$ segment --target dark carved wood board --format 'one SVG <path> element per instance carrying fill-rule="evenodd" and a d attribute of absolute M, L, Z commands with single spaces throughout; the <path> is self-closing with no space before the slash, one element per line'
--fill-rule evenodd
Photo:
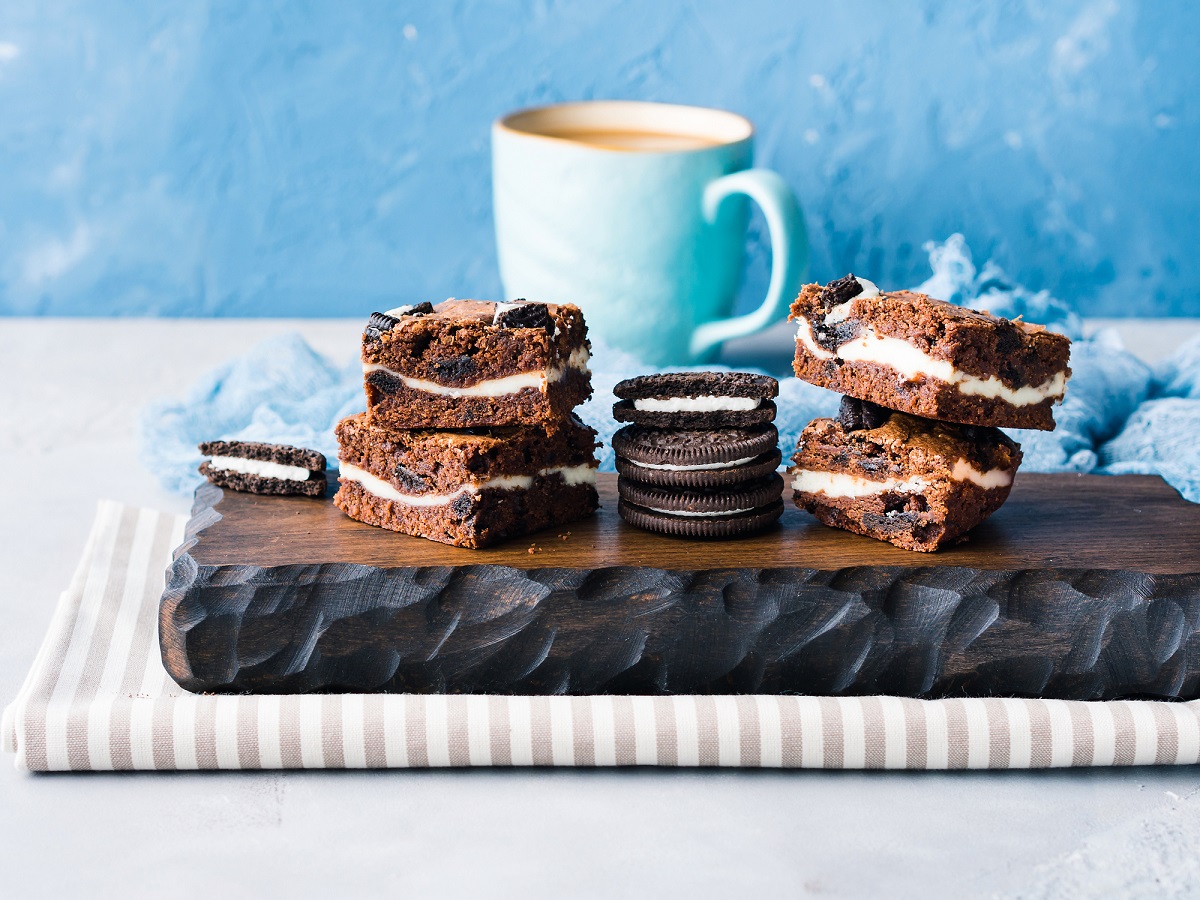
<path fill-rule="evenodd" d="M 395 534 L 349 520 L 327 499 L 263 497 L 201 487 L 187 543 L 175 560 L 160 616 L 165 663 L 174 677 L 188 689 L 222 691 L 394 690 L 514 693 L 658 693 L 713 692 L 886 693 L 914 696 L 1003 694 L 1087 698 L 1139 695 L 1200 696 L 1200 505 L 1189 504 L 1159 478 L 1022 474 L 1007 504 L 960 546 L 922 555 L 822 526 L 789 503 L 780 526 L 753 538 L 708 542 L 671 539 L 630 528 L 616 516 L 615 476 L 601 475 L 602 510 L 595 517 L 478 552 Z"/>

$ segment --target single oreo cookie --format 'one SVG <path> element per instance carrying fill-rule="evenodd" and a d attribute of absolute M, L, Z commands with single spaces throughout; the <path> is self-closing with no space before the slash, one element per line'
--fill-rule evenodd
<path fill-rule="evenodd" d="M 777 449 L 753 458 L 745 464 L 723 469 L 708 469 L 689 471 L 673 471 L 669 469 L 657 469 L 638 464 L 618 455 L 616 459 L 616 471 L 626 478 L 649 485 L 657 485 L 678 488 L 714 488 L 738 484 L 763 478 L 776 471 L 782 460 L 781 452 Z"/>
<path fill-rule="evenodd" d="M 661 428 L 692 429 L 751 426 L 772 422 L 776 410 L 772 400 L 778 393 L 778 382 L 772 377 L 742 372 L 687 372 L 644 376 L 620 382 L 613 390 L 620 401 L 614 405 L 613 415 L 619 421 Z"/>
<path fill-rule="evenodd" d="M 776 472 L 767 478 L 718 490 L 680 490 L 648 485 L 625 478 L 618 478 L 618 495 L 625 501 L 660 513 L 688 518 L 722 516 L 744 513 L 768 506 L 781 497 L 784 485 L 782 477 Z"/>
<path fill-rule="evenodd" d="M 723 539 L 753 534 L 770 526 L 780 518 L 783 512 L 783 502 L 779 498 L 762 506 L 739 512 L 688 515 L 667 509 L 646 507 L 621 497 L 618 501 L 618 514 L 629 524 L 642 529 L 671 536 L 704 539 Z"/>
<path fill-rule="evenodd" d="M 782 500 L 783 480 L 777 473 L 756 482 L 732 486 L 724 490 L 671 490 L 618 478 L 618 513 L 630 524 L 643 529 L 673 536 L 700 538 L 725 538 L 757 532 L 775 522 L 783 512 Z"/>
<path fill-rule="evenodd" d="M 326 493 L 326 460 L 323 454 L 313 450 L 283 445 L 241 441 L 209 441 L 199 445 L 200 453 L 209 458 L 200 465 L 200 472 L 212 483 L 227 489 L 260 494 L 322 496 Z"/>
<path fill-rule="evenodd" d="M 682 487 L 712 487 L 751 481 L 769 476 L 779 466 L 778 431 L 770 424 L 747 429 L 667 430 L 628 424 L 614 435 L 612 445 L 617 457 L 617 472 L 628 478 L 648 484 Z"/>

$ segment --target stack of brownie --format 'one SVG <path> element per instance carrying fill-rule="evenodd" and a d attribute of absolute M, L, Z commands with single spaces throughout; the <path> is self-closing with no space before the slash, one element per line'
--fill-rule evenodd
<path fill-rule="evenodd" d="M 791 307 L 791 317 L 798 325 L 794 371 L 799 378 L 844 394 L 838 419 L 814 419 L 802 433 L 790 472 L 795 502 L 828 525 L 876 538 L 909 550 L 930 551 L 959 540 L 1005 502 L 1021 459 L 1020 447 L 999 428 L 1054 429 L 1052 406 L 1062 399 L 1069 374 L 1070 340 L 1034 324 L 1007 320 L 907 291 L 883 293 L 871 282 L 849 275 L 827 285 L 807 284 Z"/>
<path fill-rule="evenodd" d="M 781 459 L 774 420 L 778 383 L 771 377 L 746 373 L 695 372 L 652 375 L 626 380 L 616 385 L 615 419 L 629 423 L 613 436 L 618 474 L 619 513 L 626 522 L 643 529 L 682 538 L 727 538 L 757 532 L 771 525 L 781 516 L 783 481 L 776 471 Z"/>
<path fill-rule="evenodd" d="M 596 434 L 571 412 L 590 396 L 589 345 L 582 313 L 576 306 L 519 301 L 510 303 L 452 299 L 436 305 L 425 303 L 372 314 L 363 335 L 362 355 L 368 411 L 341 421 L 336 430 L 339 446 L 340 488 L 333 502 L 351 518 L 376 526 L 463 547 L 481 548 L 507 538 L 570 522 L 596 510 Z"/>

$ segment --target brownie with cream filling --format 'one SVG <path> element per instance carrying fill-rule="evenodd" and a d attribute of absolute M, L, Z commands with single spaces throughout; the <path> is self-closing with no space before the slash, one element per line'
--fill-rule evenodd
<path fill-rule="evenodd" d="M 905 549 L 929 552 L 961 539 L 1005 503 L 1022 457 L 1019 445 L 998 429 L 940 422 L 896 412 L 865 401 L 844 397 L 837 419 L 815 419 L 803 431 L 788 475 L 796 504 L 816 516 L 822 523 L 888 542 Z"/>
<path fill-rule="evenodd" d="M 798 323 L 793 367 L 797 377 L 814 384 L 912 415 L 966 424 L 1048 430 L 1055 428 L 1052 406 L 1062 399 L 1069 374 L 1070 339 L 1037 325 L 1000 318 L 909 291 L 881 292 L 871 282 L 849 275 L 827 285 L 806 284 L 792 306 L 790 319 Z"/>
<path fill-rule="evenodd" d="M 574 521 L 599 507 L 596 489 L 596 433 L 572 415 L 551 433 L 533 425 L 464 430 L 392 429 L 380 426 L 369 412 L 343 419 L 338 426 L 340 488 L 333 502 L 349 516 L 367 524 L 463 547 L 481 548 L 511 537 Z"/>
<path fill-rule="evenodd" d="M 424 303 L 372 314 L 363 333 L 362 358 L 368 406 L 374 422 L 395 429 L 430 428 L 454 429 L 484 426 L 539 425 L 550 431 L 568 418 L 571 410 L 591 395 L 587 331 L 581 311 L 575 305 L 517 301 L 511 303 L 452 299 L 435 305 Z"/>

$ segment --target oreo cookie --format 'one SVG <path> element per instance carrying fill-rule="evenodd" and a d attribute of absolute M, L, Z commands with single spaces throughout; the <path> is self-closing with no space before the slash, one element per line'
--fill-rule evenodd
<path fill-rule="evenodd" d="M 625 426 L 615 434 L 612 441 L 618 473 L 634 481 L 652 485 L 689 488 L 719 487 L 762 479 L 772 474 L 780 464 L 781 456 L 778 447 L 778 432 L 772 424 L 743 429 L 730 428 L 707 430 L 665 430 L 636 425 Z"/>
<path fill-rule="evenodd" d="M 429 315 L 434 312 L 433 305 L 427 301 L 417 304 L 403 306 L 391 309 L 386 312 L 372 312 L 369 317 L 368 323 L 365 329 L 365 337 L 369 340 L 377 340 L 383 332 L 389 331 L 399 323 L 401 317 Z"/>
<path fill-rule="evenodd" d="M 327 492 L 326 458 L 318 451 L 286 445 L 234 440 L 202 442 L 197 449 L 207 458 L 200 466 L 200 471 L 212 484 L 231 490 L 270 495 L 298 495 L 321 497 Z"/>
<path fill-rule="evenodd" d="M 880 427 L 885 424 L 892 415 L 892 411 L 869 401 L 859 399 L 843 395 L 837 417 L 838 423 L 848 432 L 863 430 L 870 430 Z"/>
<path fill-rule="evenodd" d="M 852 273 L 844 277 L 828 283 L 821 291 L 818 300 L 823 309 L 827 311 L 840 304 L 848 301 L 863 292 L 864 288 L 862 283 Z"/>
<path fill-rule="evenodd" d="M 774 420 L 776 408 L 772 398 L 778 396 L 778 381 L 768 376 L 742 372 L 687 372 L 644 376 L 620 382 L 613 391 L 620 400 L 614 405 L 613 414 L 617 420 L 651 427 L 676 429 L 739 428 L 769 423 Z"/>
<path fill-rule="evenodd" d="M 503 328 L 538 328 L 553 332 L 554 324 L 553 319 L 545 303 L 517 300 L 509 303 L 496 303 L 493 319 L 493 324 Z"/>
<path fill-rule="evenodd" d="M 695 538 L 728 538 L 754 533 L 770 526 L 783 514 L 783 480 L 777 473 L 769 477 L 723 490 L 673 490 L 643 484 L 624 478 L 618 478 L 618 512 L 625 521 L 638 528 L 672 536 Z"/>

